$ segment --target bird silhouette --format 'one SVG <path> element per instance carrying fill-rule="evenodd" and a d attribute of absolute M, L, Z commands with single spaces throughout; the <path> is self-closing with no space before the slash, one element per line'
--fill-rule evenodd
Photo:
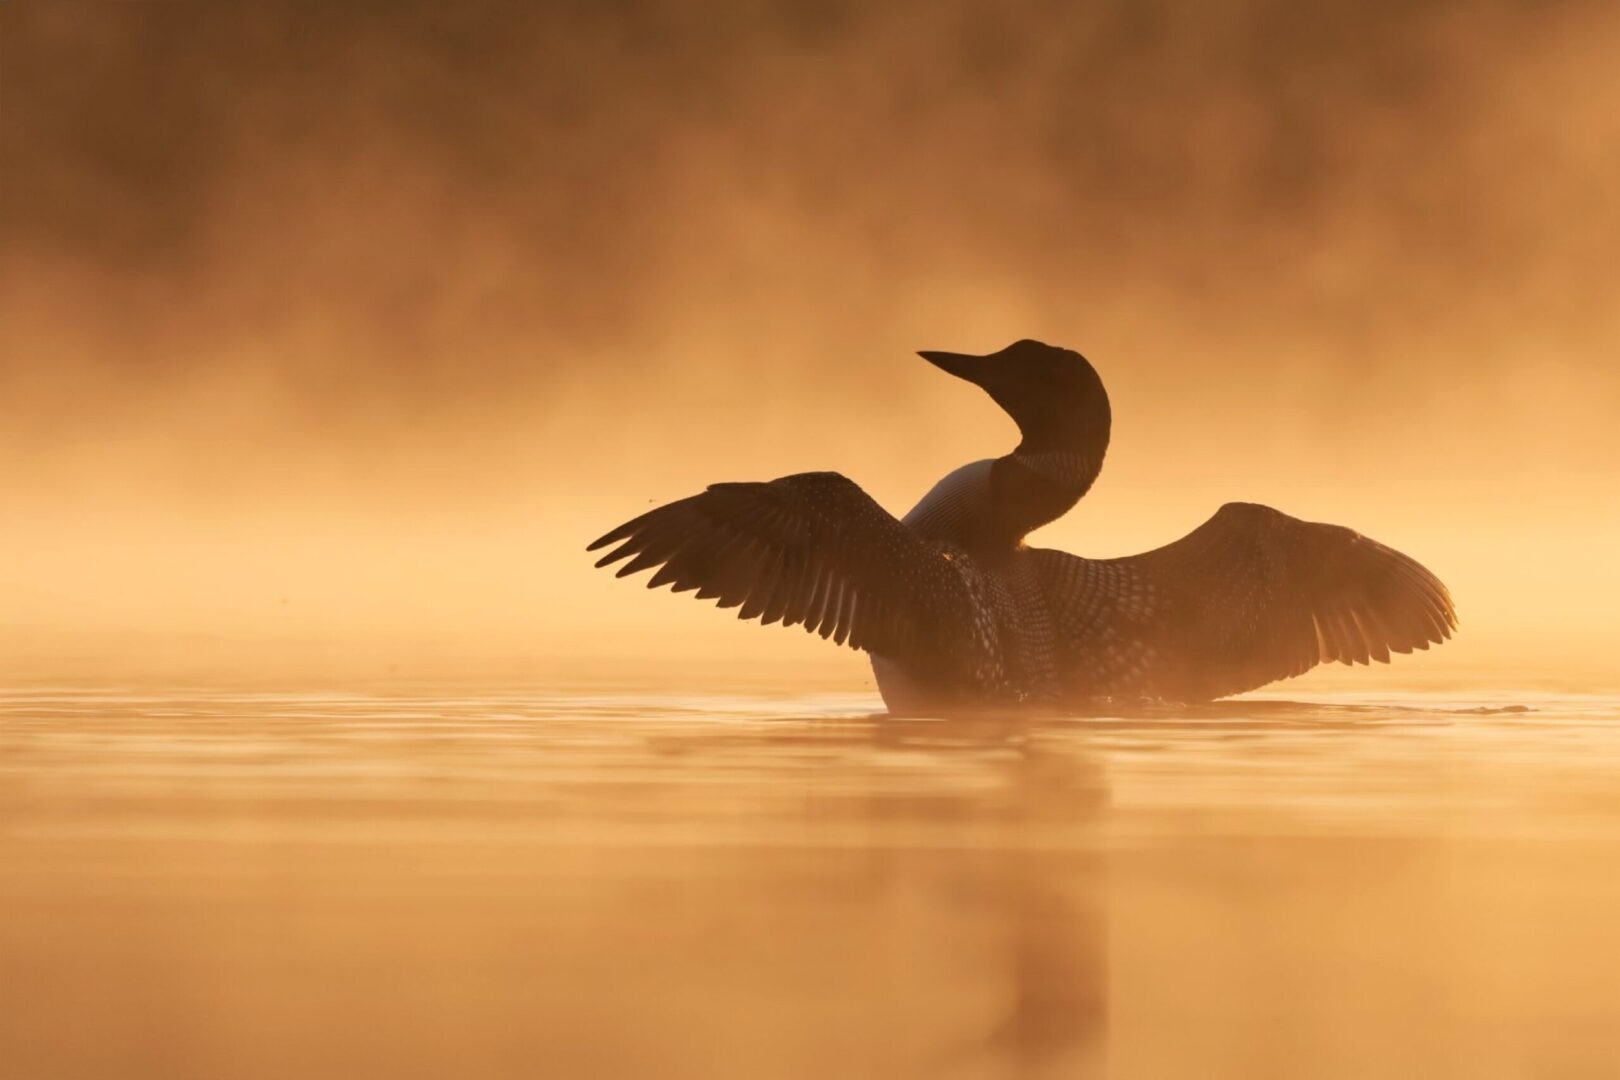
<path fill-rule="evenodd" d="M 985 390 L 1016 422 L 1022 440 L 1009 454 L 964 465 L 941 479 L 903 519 L 895 519 L 850 479 L 834 472 L 800 473 L 765 482 L 720 483 L 627 521 L 588 545 L 591 551 L 614 545 L 595 565 L 622 563 L 618 577 L 654 569 L 648 587 L 670 586 L 739 610 L 739 618 L 794 626 L 869 653 L 884 703 L 894 712 L 942 712 L 1029 705 L 1070 706 L 1101 698 L 1136 697 L 1193 702 L 1239 693 L 1329 662 L 1367 664 L 1445 641 L 1458 625 L 1447 588 L 1416 560 L 1343 526 L 1302 521 L 1263 505 L 1229 502 L 1189 535 L 1156 550 L 1123 558 L 1093 559 L 1024 545 L 1025 535 L 1069 511 L 1094 483 L 1109 443 L 1112 409 L 1099 375 L 1080 353 L 1024 339 L 992 355 L 920 352 L 932 364 Z"/>

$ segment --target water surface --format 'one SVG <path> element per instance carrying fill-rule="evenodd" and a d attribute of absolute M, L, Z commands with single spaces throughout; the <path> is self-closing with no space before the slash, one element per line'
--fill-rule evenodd
<path fill-rule="evenodd" d="M 1015 721 L 886 720 L 873 697 L 398 689 L 309 693 L 33 686 L 0 694 L 0 1074 L 15 1078 L 627 1077 L 1135 1077 L 1606 1076 L 1620 1071 L 1620 702 L 1605 697 L 1440 695 L 1221 703 L 1192 713 L 1124 707 L 1106 715 Z"/>

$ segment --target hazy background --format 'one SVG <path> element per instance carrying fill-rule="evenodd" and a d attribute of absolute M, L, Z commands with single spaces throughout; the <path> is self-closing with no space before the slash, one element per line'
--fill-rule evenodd
<path fill-rule="evenodd" d="M 1115 403 L 1115 443 L 1094 493 L 1037 543 L 1118 555 L 1176 539 L 1232 497 L 1351 525 L 1416 555 L 1452 585 L 1464 623 L 1458 642 L 1388 675 L 1613 685 L 1620 599 L 1620 257 L 1620 5 L 1596 3 L 766 3 L 344 4 L 61 3 L 9 0 L 0 9 L 0 663 L 4 671 L 635 674 L 689 659 L 864 679 L 859 656 L 593 573 L 582 545 L 621 519 L 714 481 L 837 468 L 899 513 L 955 464 L 1007 450 L 1014 431 L 989 401 L 911 356 L 918 347 L 984 352 L 1029 335 L 1081 349 L 1102 371 Z"/>

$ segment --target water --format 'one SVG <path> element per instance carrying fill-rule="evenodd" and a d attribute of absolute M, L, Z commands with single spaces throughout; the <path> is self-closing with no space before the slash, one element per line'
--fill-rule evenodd
<path fill-rule="evenodd" d="M 449 689 L 298 693 L 32 688 L 0 695 L 0 1075 L 11 1078 L 637 1077 L 1579 1077 L 1620 1075 L 1620 701 L 1590 696 L 1419 696 L 1226 703 L 1199 710 L 1015 722 L 888 721 L 869 695 L 774 696 L 502 692 Z"/>

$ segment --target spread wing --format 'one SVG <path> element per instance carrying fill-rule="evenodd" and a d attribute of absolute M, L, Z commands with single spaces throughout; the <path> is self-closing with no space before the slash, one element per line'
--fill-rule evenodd
<path fill-rule="evenodd" d="M 1443 642 L 1456 628 L 1456 613 L 1448 590 L 1433 574 L 1409 557 L 1344 527 L 1302 521 L 1263 506 L 1232 502 L 1185 538 L 1156 550 L 1122 559 L 1088 560 L 1054 551 L 1032 551 L 1050 602 L 1064 656 L 1077 691 L 1090 694 L 1139 693 L 1179 700 L 1202 700 L 1237 693 L 1301 673 L 1322 662 L 1366 663 Z"/>
<path fill-rule="evenodd" d="M 697 599 L 716 599 L 719 607 L 740 607 L 739 618 L 796 625 L 836 642 L 886 656 L 901 657 L 936 646 L 971 606 L 963 577 L 952 564 L 951 549 L 920 537 L 883 509 L 854 483 L 836 472 L 794 474 L 770 482 L 716 483 L 700 494 L 659 507 L 616 528 L 590 544 L 589 551 L 617 544 L 595 564 L 600 567 L 628 559 L 616 572 L 621 577 L 658 566 L 647 586 L 672 585 L 675 592 L 696 590 Z"/>

